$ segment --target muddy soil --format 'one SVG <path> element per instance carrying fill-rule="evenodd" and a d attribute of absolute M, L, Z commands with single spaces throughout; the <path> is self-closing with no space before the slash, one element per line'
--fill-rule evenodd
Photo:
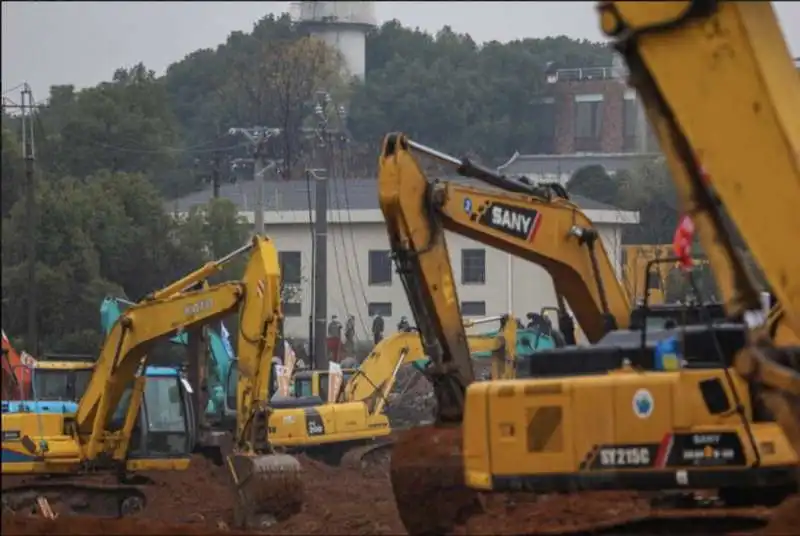
<path fill-rule="evenodd" d="M 198 456 L 187 472 L 151 475 L 155 483 L 148 491 L 148 508 L 137 517 L 121 520 L 61 516 L 54 521 L 3 512 L 2 535 L 92 534 L 180 534 L 203 535 L 220 534 L 237 535 L 246 533 L 233 531 L 233 500 L 225 470 Z M 265 529 L 264 534 L 405 534 L 396 506 L 390 482 L 388 466 L 367 471 L 327 466 L 302 456 L 306 501 L 300 514 Z M 477 504 L 471 502 L 475 495 L 466 495 L 471 505 L 450 531 L 455 534 L 558 534 L 588 531 L 604 532 L 624 521 L 634 521 L 653 514 L 646 500 L 632 493 L 605 492 L 532 497 L 528 495 L 477 497 Z M 784 503 L 764 533 L 774 535 L 797 533 L 800 499 L 793 499 L 793 503 Z M 420 513 L 442 514 L 429 497 L 417 495 Z M 659 529 L 648 534 L 668 534 L 666 520 L 655 524 Z M 692 533 L 686 522 L 676 525 L 676 531 Z M 728 532 L 747 530 L 746 524 L 736 529 L 736 524 Z M 677 517 L 674 512 L 665 517 Z"/>

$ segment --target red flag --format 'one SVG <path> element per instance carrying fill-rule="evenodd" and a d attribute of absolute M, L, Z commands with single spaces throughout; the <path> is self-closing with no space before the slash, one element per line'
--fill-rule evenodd
<path fill-rule="evenodd" d="M 688 214 L 684 214 L 681 218 L 675 232 L 673 242 L 673 249 L 675 253 L 679 258 L 680 265 L 685 270 L 690 269 L 693 265 L 691 254 L 691 246 L 693 241 L 695 228 L 691 218 Z"/>

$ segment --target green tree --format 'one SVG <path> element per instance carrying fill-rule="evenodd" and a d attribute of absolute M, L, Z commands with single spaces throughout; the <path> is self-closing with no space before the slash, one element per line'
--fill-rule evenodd
<path fill-rule="evenodd" d="M 576 171 L 570 178 L 567 184 L 567 188 L 570 193 L 580 195 L 594 200 L 613 205 L 618 204 L 619 186 L 618 187 L 619 177 L 613 178 L 609 176 L 604 167 L 599 165 L 593 165 L 584 167 Z"/>
<path fill-rule="evenodd" d="M 40 113 L 39 129 L 40 163 L 45 170 L 57 176 L 85 177 L 99 170 L 157 175 L 173 168 L 176 163 L 176 150 L 179 143 L 177 124 L 171 111 L 163 81 L 156 78 L 154 72 L 139 64 L 130 69 L 118 69 L 110 82 L 104 82 L 95 87 L 76 92 L 72 86 L 54 86 L 51 90 L 50 104 Z"/>
<path fill-rule="evenodd" d="M 2 127 L 2 158 L 0 180 L 2 187 L 0 202 L 2 207 L 2 216 L 5 218 L 16 201 L 21 198 L 24 192 L 24 184 L 25 174 L 22 153 L 18 138 L 11 130 L 12 126 L 4 120 Z"/>

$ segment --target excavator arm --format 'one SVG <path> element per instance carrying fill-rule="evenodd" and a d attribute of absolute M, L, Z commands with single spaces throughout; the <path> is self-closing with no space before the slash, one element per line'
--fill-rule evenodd
<path fill-rule="evenodd" d="M 599 2 L 601 27 L 624 57 L 630 72 L 630 84 L 638 90 L 664 151 L 684 210 L 692 217 L 700 240 L 709 258 L 729 315 L 739 317 L 759 308 L 758 288 L 733 240 L 737 232 L 754 255 L 780 305 L 764 325 L 753 331 L 752 343 L 737 357 L 737 368 L 744 376 L 770 386 L 764 399 L 800 453 L 800 364 L 797 342 L 800 334 L 800 258 L 788 244 L 793 244 L 800 229 L 796 213 L 800 189 L 800 82 L 770 2 L 727 2 L 696 0 L 684 2 Z"/>
<path fill-rule="evenodd" d="M 182 293 L 166 299 L 155 300 L 134 305 L 126 311 L 112 329 L 106 339 L 85 393 L 79 402 L 75 418 L 75 424 L 78 434 L 85 439 L 87 460 L 93 460 L 104 451 L 107 426 L 117 408 L 123 393 L 136 377 L 146 353 L 156 341 L 177 331 L 208 323 L 226 316 L 239 305 L 245 289 L 239 282 L 216 285 L 206 290 Z"/>
<path fill-rule="evenodd" d="M 487 191 L 442 181 L 429 182 L 411 151 L 416 150 L 449 163 L 458 164 L 458 171 L 467 174 L 469 167 L 454 159 L 411 141 L 401 134 L 390 134 L 384 142 L 380 163 L 379 194 L 397 264 L 411 301 L 413 311 L 426 346 L 436 350 L 429 355 L 436 361 L 439 354 L 443 366 L 457 372 L 452 381 L 461 386 L 469 375 L 461 355 L 465 353 L 463 328 L 444 235 L 446 229 L 540 265 L 552 276 L 558 296 L 566 299 L 589 340 L 595 342 L 611 329 L 628 327 L 630 307 L 624 290 L 617 280 L 614 268 L 594 226 L 576 205 L 561 196 L 548 195 L 544 190 L 496 176 L 486 169 L 470 175 L 510 191 Z"/>

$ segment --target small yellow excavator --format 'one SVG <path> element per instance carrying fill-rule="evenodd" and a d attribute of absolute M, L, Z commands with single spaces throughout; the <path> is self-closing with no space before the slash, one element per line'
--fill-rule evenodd
<path fill-rule="evenodd" d="M 326 398 L 313 395 L 271 399 L 270 405 L 273 410 L 268 423 L 270 444 L 294 452 L 301 451 L 320 458 L 329 463 L 357 467 L 363 466 L 378 451 L 390 446 L 392 430 L 388 417 L 384 413 L 400 367 L 426 358 L 419 335 L 415 332 L 397 332 L 379 342 L 365 360 L 337 392 L 328 393 L 328 384 L 321 386 Z M 491 352 L 493 372 L 497 378 L 514 377 L 516 353 L 516 323 L 506 315 L 488 319 L 501 321 L 503 328 L 498 336 L 473 335 L 467 336 L 469 353 Z M 327 379 L 325 375 L 318 375 L 318 380 Z"/>
<path fill-rule="evenodd" d="M 239 313 L 238 349 L 239 353 L 239 419 L 232 449 L 227 458 L 236 486 L 239 524 L 259 526 L 264 516 L 289 516 L 301 505 L 300 465 L 292 456 L 273 453 L 267 430 L 271 381 L 271 361 L 280 315 L 280 276 L 277 252 L 270 240 L 255 236 L 252 242 L 213 264 L 171 285 L 126 310 L 108 334 L 88 384 L 75 413 L 3 413 L 2 418 L 2 466 L 4 503 L 14 509 L 40 497 L 61 501 L 73 510 L 115 516 L 129 514 L 145 508 L 145 494 L 127 475 L 143 471 L 170 471 L 187 469 L 195 435 L 189 400 L 191 388 L 176 375 L 163 380 L 145 378 L 146 352 L 155 341 L 175 335 L 177 331 L 193 329 L 233 313 Z M 197 290 L 186 290 L 231 259 L 246 252 L 250 254 L 243 278 Z M 91 476 L 101 474 L 118 477 L 114 483 L 99 485 Z M 27 478 L 17 486 L 9 485 L 13 476 L 37 477 L 47 475 L 48 479 Z"/>
<path fill-rule="evenodd" d="M 475 490 L 552 492 L 590 489 L 667 490 L 716 489 L 726 505 L 778 503 L 797 490 L 797 469 L 800 458 L 800 373 L 797 344 L 800 325 L 799 257 L 786 247 L 797 233 L 796 203 L 799 198 L 800 86 L 769 3 L 692 1 L 688 2 L 603 2 L 600 6 L 602 24 L 628 62 L 632 83 L 641 94 L 668 161 L 684 207 L 691 216 L 718 282 L 731 322 L 716 322 L 707 314 L 704 323 L 683 327 L 678 334 L 685 364 L 677 371 L 655 370 L 654 345 L 659 338 L 675 334 L 655 330 L 636 338 L 638 345 L 613 331 L 588 348 L 539 353 L 538 363 L 561 362 L 551 377 L 474 383 L 459 321 L 458 300 L 441 227 L 431 227 L 421 210 L 458 205 L 463 199 L 435 198 L 437 189 L 425 180 L 410 150 L 414 144 L 399 134 L 386 137 L 380 161 L 380 198 L 392 245 L 415 314 L 425 341 L 439 377 L 434 386 L 439 404 L 437 429 L 416 432 L 400 439 L 392 457 L 392 483 L 401 517 L 410 534 L 448 533 L 469 508 L 479 508 L 463 485 Z M 571 219 L 510 212 L 491 222 L 516 235 L 517 244 L 570 234 Z M 723 209 L 753 251 L 780 304 L 767 315 L 761 314 L 758 293 L 736 249 Z M 458 163 L 460 171 L 501 182 L 493 172 Z M 519 192 L 516 206 L 525 206 L 528 192 L 507 187 L 505 179 L 499 188 Z M 488 219 L 479 212 L 474 224 Z"/>

